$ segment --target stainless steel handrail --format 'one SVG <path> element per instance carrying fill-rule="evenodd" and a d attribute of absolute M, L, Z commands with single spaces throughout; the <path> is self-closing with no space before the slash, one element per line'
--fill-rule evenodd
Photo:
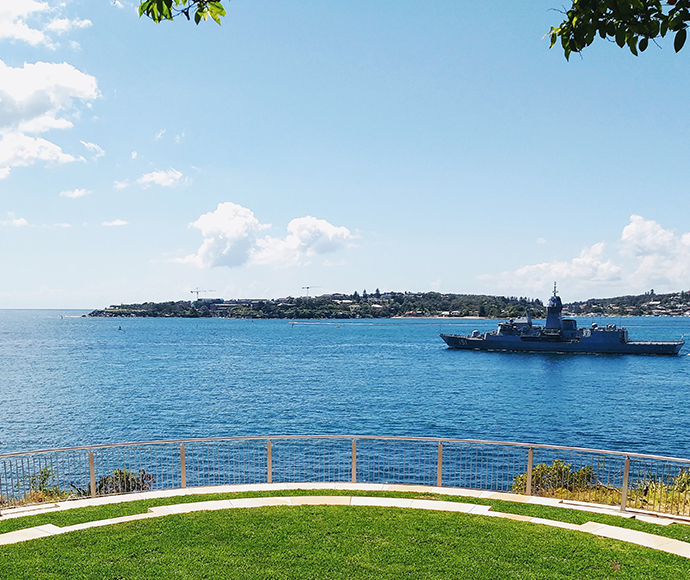
<path fill-rule="evenodd" d="M 465 439 L 438 437 L 380 436 L 366 435 L 269 435 L 267 436 L 244 436 L 170 439 L 165 440 L 135 441 L 122 443 L 98 444 L 69 447 L 23 451 L 0 454 L 0 459 L 17 456 L 74 451 L 140 446 L 229 441 L 307 440 L 312 439 L 353 440 L 412 441 L 435 443 L 462 443 L 541 449 L 558 450 L 626 457 L 670 461 L 690 464 L 690 459 L 651 454 L 647 454 L 570 446 L 489 440 Z"/>
<path fill-rule="evenodd" d="M 690 459 L 648 454 L 546 444 L 440 437 L 357 435 L 267 435 L 224 437 L 188 438 L 77 446 L 0 454 L 0 504 L 27 501 L 43 501 L 55 495 L 93 496 L 151 489 L 168 489 L 214 485 L 283 482 L 340 482 L 401 483 L 444 486 L 545 495 L 620 505 L 621 511 L 631 506 L 643 509 L 690 515 Z"/>

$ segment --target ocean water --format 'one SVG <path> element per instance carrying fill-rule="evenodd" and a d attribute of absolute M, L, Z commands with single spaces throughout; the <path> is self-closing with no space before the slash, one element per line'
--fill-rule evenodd
<path fill-rule="evenodd" d="M 686 346 L 679 357 L 494 353 L 450 351 L 439 337 L 439 332 L 465 333 L 495 329 L 497 320 L 467 320 L 301 321 L 295 325 L 283 320 L 163 319 L 94 319 L 82 317 L 82 311 L 0 310 L 0 453 L 89 444 L 216 436 L 304 434 L 384 435 L 451 437 L 553 444 L 690 457 L 690 350 Z M 632 318 L 606 321 L 626 325 L 633 339 L 673 339 L 690 333 L 689 318 Z"/>

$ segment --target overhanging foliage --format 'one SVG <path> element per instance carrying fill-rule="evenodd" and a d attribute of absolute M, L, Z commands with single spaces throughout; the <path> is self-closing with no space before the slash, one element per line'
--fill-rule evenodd
<path fill-rule="evenodd" d="M 674 35 L 674 46 L 676 53 L 682 49 L 686 41 L 688 24 L 690 20 L 690 0 L 573 0 L 572 7 L 567 11 L 565 20 L 557 27 L 552 27 L 549 34 L 552 48 L 559 40 L 567 60 L 573 52 L 578 53 L 593 43 L 597 37 L 613 41 L 621 48 L 627 46 L 635 56 L 647 49 L 650 41 L 670 34 Z"/>

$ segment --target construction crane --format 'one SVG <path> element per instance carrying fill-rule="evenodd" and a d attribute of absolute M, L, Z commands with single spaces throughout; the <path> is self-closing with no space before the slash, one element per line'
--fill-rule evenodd
<path fill-rule="evenodd" d="M 322 286 L 305 286 L 301 288 L 307 290 L 306 295 L 306 297 L 309 297 L 309 289 L 312 288 L 319 288 Z"/>
<path fill-rule="evenodd" d="M 199 294 L 202 293 L 213 292 L 216 290 L 209 290 L 201 289 L 198 287 L 195 289 L 189 292 L 196 295 L 197 302 L 199 299 Z"/>

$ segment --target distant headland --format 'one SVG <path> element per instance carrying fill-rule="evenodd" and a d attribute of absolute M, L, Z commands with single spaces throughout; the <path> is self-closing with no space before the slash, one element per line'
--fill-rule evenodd
<path fill-rule="evenodd" d="M 459 318 L 469 317 L 490 318 L 517 318 L 525 315 L 529 307 L 534 318 L 544 317 L 545 309 L 540 299 L 467 294 L 392 292 L 381 293 L 377 288 L 376 293 L 328 294 L 312 297 L 290 297 L 275 299 L 241 299 L 199 298 L 193 301 L 147 302 L 139 304 L 112 305 L 107 308 L 90 312 L 89 317 L 154 317 L 272 319 L 359 319 L 363 318 L 426 317 Z M 690 316 L 690 294 L 682 291 L 668 294 L 656 294 L 652 291 L 640 295 L 590 300 L 564 304 L 564 314 L 571 316 Z"/>

